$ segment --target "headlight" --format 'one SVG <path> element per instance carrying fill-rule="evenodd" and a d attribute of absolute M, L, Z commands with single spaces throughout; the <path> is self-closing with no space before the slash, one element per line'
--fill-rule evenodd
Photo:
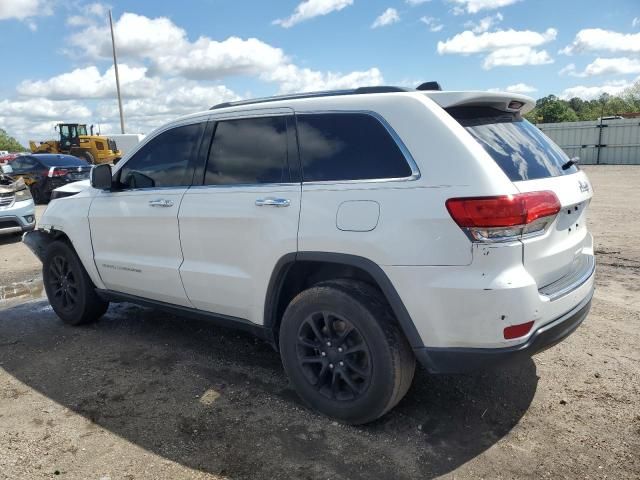
<path fill-rule="evenodd" d="M 16 191 L 15 194 L 15 200 L 18 201 L 23 201 L 31 199 L 32 197 L 30 190 L 28 188 L 24 188 L 24 189 Z"/>

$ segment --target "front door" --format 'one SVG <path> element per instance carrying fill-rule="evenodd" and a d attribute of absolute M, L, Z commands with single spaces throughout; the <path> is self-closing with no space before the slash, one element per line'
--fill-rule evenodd
<path fill-rule="evenodd" d="M 301 187 L 297 172 L 297 150 L 291 112 L 277 110 L 273 114 L 247 118 L 219 120 L 216 125 L 201 186 L 192 186 L 184 196 L 179 213 L 180 233 L 184 258 L 180 271 L 187 295 L 194 308 L 248 320 L 257 323 L 263 323 L 263 306 L 271 274 L 278 260 L 286 254 L 297 252 L 297 235 L 301 193 Z"/>
<path fill-rule="evenodd" d="M 195 163 L 198 159 L 198 153 L 204 130 L 205 123 L 192 123 L 171 128 L 162 132 L 143 145 L 114 175 L 114 191 L 100 193 L 92 202 L 89 217 L 96 266 L 105 285 L 110 290 L 182 306 L 190 306 L 180 279 L 179 268 L 183 260 L 178 229 L 178 214 L 183 197 L 192 182 Z"/>

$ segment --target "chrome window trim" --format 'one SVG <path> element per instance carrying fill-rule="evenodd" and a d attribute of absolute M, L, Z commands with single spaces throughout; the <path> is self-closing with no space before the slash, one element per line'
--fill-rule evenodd
<path fill-rule="evenodd" d="M 298 182 L 290 182 L 288 183 L 249 183 L 239 184 L 201 185 L 193 185 L 187 188 L 191 190 L 197 190 L 213 188 L 239 188 L 237 187 L 246 188 L 264 188 L 285 187 L 289 187 L 294 186 L 299 188 L 301 184 Z"/>
<path fill-rule="evenodd" d="M 410 152 L 398 134 L 383 116 L 377 112 L 369 110 L 348 109 L 350 110 L 320 110 L 298 111 L 294 112 L 296 116 L 328 114 L 361 114 L 370 116 L 377 120 L 385 129 L 400 150 L 412 172 L 410 176 L 393 178 L 387 177 L 368 179 L 338 180 L 308 181 L 304 181 L 304 168 L 302 168 L 302 158 L 300 159 L 303 176 L 302 184 L 307 185 L 324 185 L 347 184 L 383 183 L 394 182 L 402 182 L 415 181 L 421 178 L 421 174 L 418 166 Z"/>

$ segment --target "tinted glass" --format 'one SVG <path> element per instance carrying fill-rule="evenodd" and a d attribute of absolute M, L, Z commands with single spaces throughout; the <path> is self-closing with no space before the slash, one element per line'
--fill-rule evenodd
<path fill-rule="evenodd" d="M 57 166 L 63 167 L 82 166 L 86 166 L 90 165 L 86 161 L 73 156 L 63 156 L 54 155 L 50 156 L 42 156 L 38 157 L 39 162 L 44 165 L 48 167 Z"/>
<path fill-rule="evenodd" d="M 287 139 L 286 116 L 256 118 L 222 121 L 217 124 L 207 166 L 205 185 L 261 184 L 268 183 L 281 183 L 289 181 L 289 174 L 287 164 Z"/>
<path fill-rule="evenodd" d="M 327 181 L 400 178 L 411 176 L 412 172 L 404 156 L 398 146 L 385 127 L 373 116 L 365 114 L 347 113 L 343 114 L 299 114 L 297 121 L 304 181 Z"/>
<path fill-rule="evenodd" d="M 11 166 L 16 170 L 21 169 L 31 169 L 36 167 L 37 163 L 32 157 L 24 156 L 17 158 L 11 162 Z"/>
<path fill-rule="evenodd" d="M 565 169 L 561 168 L 569 161 L 568 156 L 552 141 L 536 127 L 524 119 L 518 114 L 503 112 L 490 108 L 474 107 L 449 108 L 448 112 L 461 123 L 474 138 L 478 141 L 512 181 L 530 180 L 571 174 L 577 171 L 577 166 L 570 166 Z"/>
<path fill-rule="evenodd" d="M 133 156 L 122 168 L 119 172 L 119 179 L 121 188 L 144 188 L 182 186 L 187 186 L 191 184 L 193 175 L 193 158 L 197 153 L 204 125 L 201 123 L 177 127 L 164 132 L 154 138 L 137 152 Z"/>

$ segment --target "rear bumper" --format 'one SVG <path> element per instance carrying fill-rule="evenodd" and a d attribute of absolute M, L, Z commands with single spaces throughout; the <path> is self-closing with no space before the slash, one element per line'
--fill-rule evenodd
<path fill-rule="evenodd" d="M 555 320 L 539 328 L 533 332 L 525 343 L 505 348 L 451 348 L 425 347 L 413 349 L 416 357 L 430 373 L 450 374 L 455 373 L 464 373 L 482 369 L 521 358 L 530 357 L 557 344 L 566 338 L 577 329 L 586 317 L 590 310 L 593 293 L 593 288 L 588 296 L 573 309 Z"/>

